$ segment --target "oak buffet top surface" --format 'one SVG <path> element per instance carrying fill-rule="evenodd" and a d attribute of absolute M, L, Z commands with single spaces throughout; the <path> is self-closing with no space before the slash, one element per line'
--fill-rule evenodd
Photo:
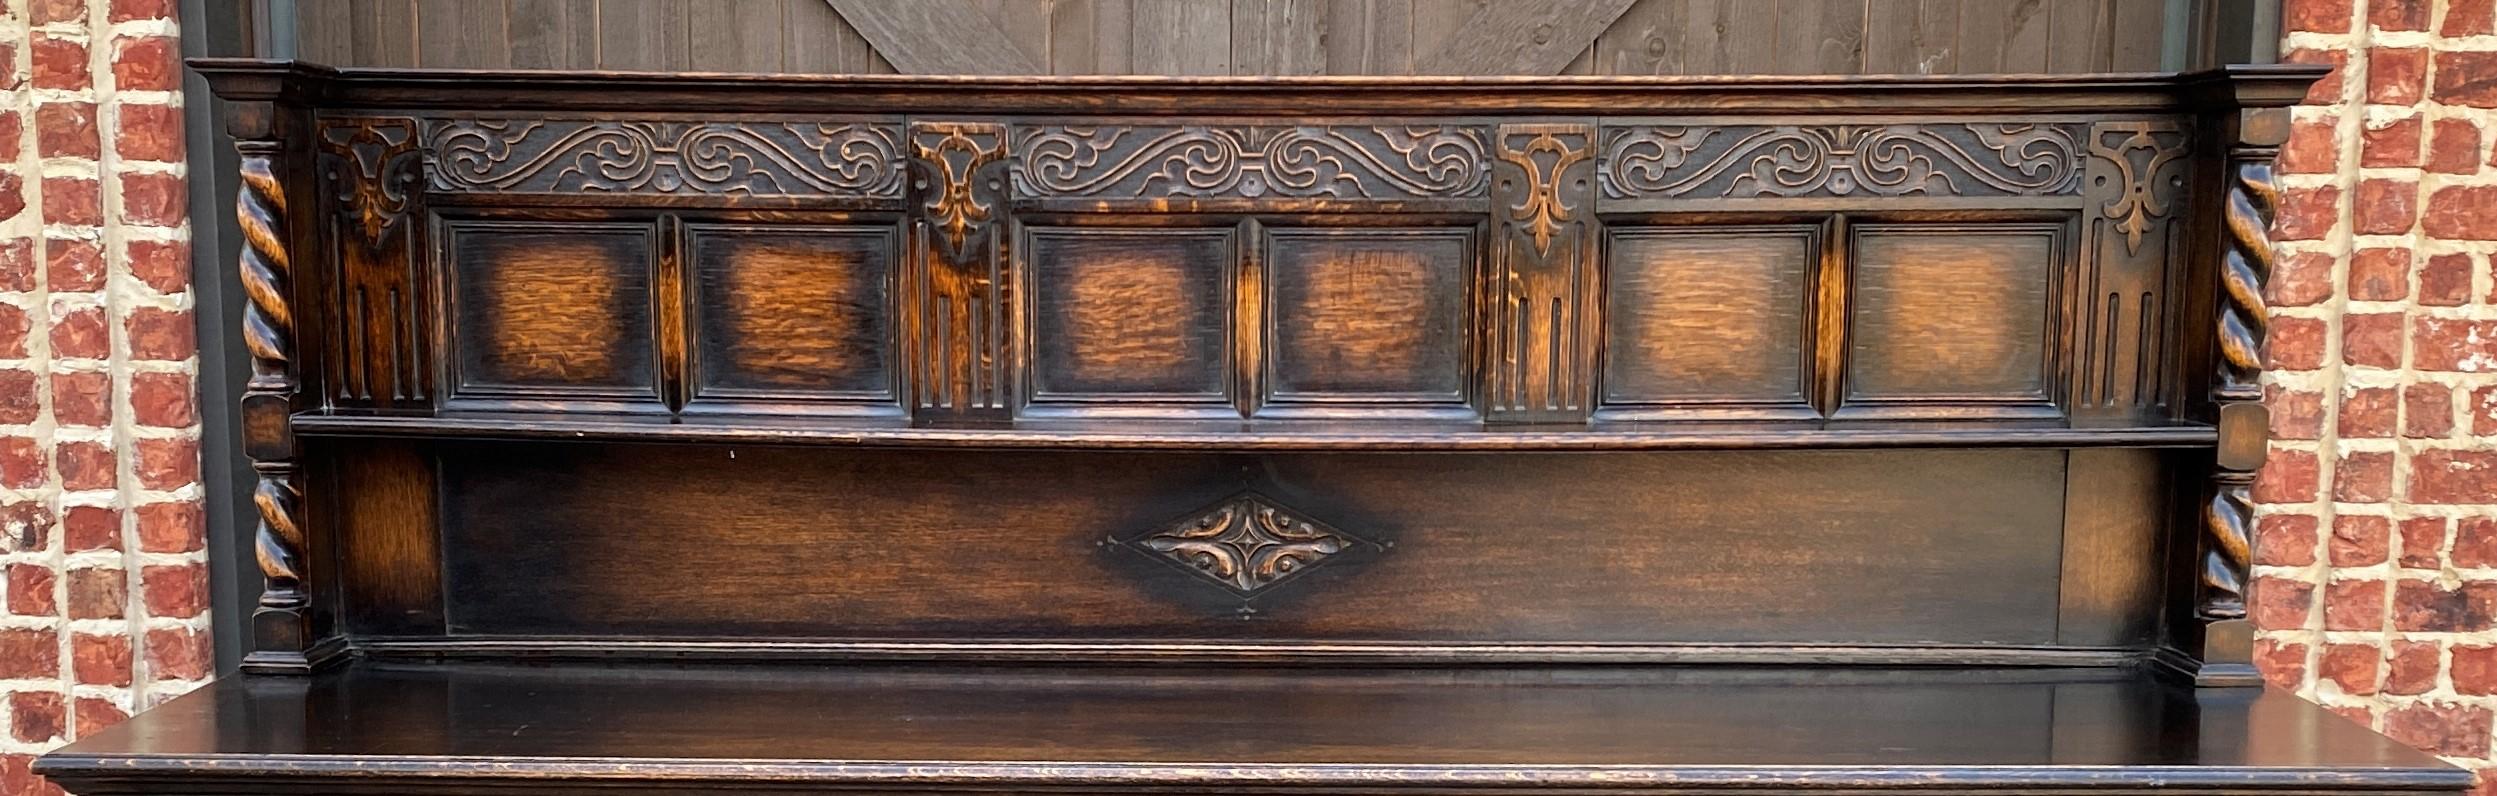
<path fill-rule="evenodd" d="M 220 681 L 44 759 L 45 769 L 93 774 L 170 768 L 261 775 L 340 773 L 447 778 L 520 776 L 533 767 L 559 767 L 564 777 L 1011 784 L 1020 780 L 1118 785 L 1389 781 L 1591 787 L 1720 783 L 1822 785 L 1861 778 L 2117 785 L 2463 787 L 2469 776 L 2288 694 L 2262 689 L 2190 689 L 2111 669 L 1518 668 L 1502 669 L 802 667 L 365 662 L 307 680 L 248 678 Z"/>

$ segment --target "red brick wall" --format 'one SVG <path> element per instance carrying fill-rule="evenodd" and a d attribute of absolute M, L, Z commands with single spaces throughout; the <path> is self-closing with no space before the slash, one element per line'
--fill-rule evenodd
<path fill-rule="evenodd" d="M 2255 623 L 2262 629 L 2257 654 L 2271 680 L 2400 739 L 2475 768 L 2490 769 L 2497 721 L 2497 273 L 2497 166 L 2491 163 L 2497 104 L 2497 3 L 2490 0 L 2284 0 L 2286 59 L 2340 65 L 2297 111 L 2297 127 L 2280 160 L 2279 264 L 2273 276 L 2269 403 L 2274 423 L 2271 459 L 2257 488 Z"/>
<path fill-rule="evenodd" d="M 0 795 L 42 792 L 25 767 L 32 756 L 197 685 L 211 674 L 194 381 L 197 363 L 192 322 L 178 48 L 170 0 L 0 0 L 0 210 L 0 571 Z"/>

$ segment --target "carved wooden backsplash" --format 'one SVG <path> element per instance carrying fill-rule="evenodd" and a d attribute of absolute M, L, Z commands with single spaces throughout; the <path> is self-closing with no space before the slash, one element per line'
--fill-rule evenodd
<path fill-rule="evenodd" d="M 440 75 L 204 61 L 241 123 L 252 456 L 259 474 L 263 576 L 256 669 L 302 669 L 341 649 L 568 649 L 584 636 L 635 649 L 814 649 L 869 654 L 1340 655 L 1429 660 L 1684 659 L 1722 643 L 1840 647 L 1860 661 L 2164 658 L 2211 681 L 2245 682 L 2245 494 L 2263 450 L 2258 387 L 2269 177 L 2281 110 L 2313 75 L 2291 67 L 2182 76 L 2027 79 L 1210 81 Z"/>
<path fill-rule="evenodd" d="M 795 115 L 718 121 L 563 114 L 324 115 L 317 121 L 343 265 L 324 391 L 337 409 L 446 407 L 910 415 L 928 423 L 1002 423 L 1017 417 L 1479 417 L 1489 422 L 1580 423 L 1592 418 L 2055 418 L 2073 415 L 2172 417 L 2179 363 L 2160 352 L 2185 329 L 2164 300 L 2180 260 L 2175 209 L 2190 201 L 2181 169 L 2192 125 L 2172 118 L 2077 119 L 1994 111 L 1981 120 L 1854 124 L 1735 124 L 1648 117 L 1557 119 L 1174 120 L 1058 116 L 981 120 Z M 446 383 L 437 391 L 429 340 L 439 313 Z"/>

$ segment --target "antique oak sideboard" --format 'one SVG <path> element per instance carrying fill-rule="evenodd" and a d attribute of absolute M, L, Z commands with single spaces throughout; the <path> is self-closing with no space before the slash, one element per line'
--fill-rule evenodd
<path fill-rule="evenodd" d="M 251 380 L 243 405 L 258 483 L 260 599 L 246 671 L 40 760 L 39 770 L 76 793 L 796 792 L 1059 793 L 1975 792 L 2456 793 L 2470 777 L 2257 681 L 2247 623 L 2249 488 L 2266 446 L 2259 384 L 2273 156 L 2312 68 L 2001 79 L 980 79 L 339 70 L 282 61 L 194 62 L 235 113 Z"/>

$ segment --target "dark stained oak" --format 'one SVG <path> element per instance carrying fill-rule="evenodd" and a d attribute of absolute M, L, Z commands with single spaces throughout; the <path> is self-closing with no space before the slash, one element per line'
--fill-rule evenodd
<path fill-rule="evenodd" d="M 1616 225 L 1608 242 L 1608 333 L 1602 398 L 1605 407 L 1667 415 L 1705 413 L 1712 409 L 1759 415 L 1818 415 L 1809 403 L 1811 349 L 1808 307 L 1820 245 L 1818 227 L 1733 227 L 1645 228 Z"/>
<path fill-rule="evenodd" d="M 1884 452 L 1685 453 L 1436 458 L 1392 455 L 1265 456 L 1253 463 L 1219 456 L 965 452 L 913 456 L 763 448 L 591 448 L 503 445 L 443 450 L 445 591 L 452 633 L 479 637 L 560 635 L 1177 641 L 1270 639 L 1363 642 L 2037 644 L 2053 642 L 2063 457 L 2060 451 L 1935 451 L 1909 460 Z M 1303 560 L 1296 578 L 1245 596 L 1205 582 L 1129 540 L 1246 490 L 1353 538 L 1340 553 Z M 1727 572 L 1814 572 L 1797 580 L 1728 577 Z M 1790 494 L 1777 478 L 1807 479 L 1817 490 Z M 1955 507 L 1946 517 L 1920 513 L 1927 500 Z M 1532 495 L 1503 485 L 1538 480 Z"/>
<path fill-rule="evenodd" d="M 1275 401 L 1351 401 L 1461 404 L 1466 390 L 1465 285 L 1472 276 L 1473 242 L 1470 230 L 1340 228 L 1270 230 L 1262 265 L 1269 288 L 1264 310 L 1274 319 L 1260 325 L 1274 330 L 1269 352 L 1271 392 Z"/>
<path fill-rule="evenodd" d="M 2445 792 L 2467 787 L 2470 776 L 2282 692 L 2186 689 L 2124 670 L 1816 670 L 1768 667 L 1413 670 L 1281 668 L 999 668 L 359 664 L 303 683 L 225 680 L 45 758 L 37 769 L 81 793 L 108 793 L 184 781 L 245 788 L 316 782 L 346 793 L 380 789 L 681 792 L 732 783 L 785 791 L 840 787 L 938 791 L 1078 787 L 1093 792 L 1259 788 L 1280 792 L 1537 790 L 1716 793 L 1718 789 L 1988 791 Z"/>
<path fill-rule="evenodd" d="M 457 298 L 451 326 L 459 351 L 455 395 L 505 395 L 530 388 L 595 397 L 654 398 L 658 388 L 657 357 L 650 340 L 653 318 L 653 232 L 643 225 L 495 223 L 448 224 L 446 248 Z"/>
<path fill-rule="evenodd" d="M 1149 401 L 1221 403 L 1229 398 L 1231 324 L 1226 313 L 1236 244 L 1229 228 L 1132 230 L 1039 228 L 1028 232 L 1027 255 L 1034 303 L 1056 311 L 1037 314 L 1031 331 L 1033 350 L 1032 391 L 1035 402 L 1082 401 L 1129 394 Z"/>
<path fill-rule="evenodd" d="M 891 407 L 897 403 L 896 368 L 889 355 L 897 332 L 891 307 L 898 262 L 897 242 L 890 228 L 861 226 L 821 228 L 700 226 L 689 229 L 692 328 L 701 348 L 694 352 L 692 407 L 709 401 L 819 401 Z"/>
<path fill-rule="evenodd" d="M 1853 227 L 1849 342 L 1845 408 L 1906 413 L 1983 413 L 1988 405 L 2053 409 L 2048 403 L 2049 341 L 2055 322 L 2050 297 L 2062 270 L 2061 227 L 2032 224 L 1915 225 L 1862 223 Z"/>
<path fill-rule="evenodd" d="M 821 792 L 936 793 L 1994 792 L 2455 793 L 2469 777 L 2257 683 L 2244 611 L 2250 485 L 2265 446 L 2259 385 L 2272 189 L 2267 162 L 2314 67 L 2088 77 L 1787 79 L 1106 79 L 805 77 L 333 70 L 299 63 L 196 62 L 234 110 L 252 379 L 244 403 L 263 583 L 246 671 L 42 761 L 78 793 Z M 1157 39 L 1145 59 L 1200 65 L 1224 54 Z M 1476 49 L 1539 61 L 1570 48 L 1505 41 Z M 1180 25 L 1205 9 L 1155 6 L 1138 31 Z"/>

